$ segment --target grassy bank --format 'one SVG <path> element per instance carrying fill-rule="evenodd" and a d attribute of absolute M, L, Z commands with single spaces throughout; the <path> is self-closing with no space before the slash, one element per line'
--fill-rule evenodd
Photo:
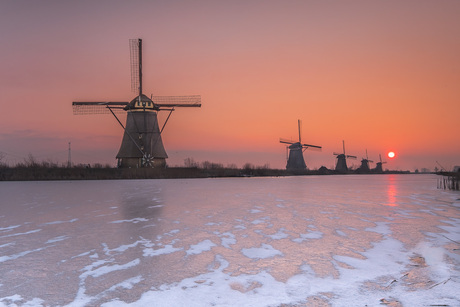
<path fill-rule="evenodd" d="M 83 167 L 54 167 L 38 166 L 34 166 L 0 167 L 0 181 L 26 181 L 49 180 L 98 180 L 121 179 L 164 179 L 187 178 L 237 177 L 260 177 L 267 176 L 271 177 L 284 176 L 313 175 L 327 175 L 336 174 L 336 171 L 328 170 L 323 168 L 319 170 L 291 171 L 283 169 L 257 168 L 226 168 L 222 167 L 216 168 L 184 167 L 158 168 L 125 168 L 99 167 L 95 168 Z M 408 173 L 406 172 L 384 172 L 387 173 Z"/>
<path fill-rule="evenodd" d="M 4 167 L 0 169 L 0 181 L 23 181 L 46 180 L 96 180 L 119 179 L 162 179 L 185 178 L 231 177 L 264 176 L 280 176 L 301 175 L 310 174 L 311 172 L 292 173 L 285 170 L 267 169 L 240 169 L 226 168 L 214 169 L 190 168 L 181 167 L 175 168 L 133 168 L 129 169 L 109 168 L 96 168 L 74 167 L 70 168 L 60 167 L 45 168 L 47 167 L 18 167 L 10 168 Z"/>

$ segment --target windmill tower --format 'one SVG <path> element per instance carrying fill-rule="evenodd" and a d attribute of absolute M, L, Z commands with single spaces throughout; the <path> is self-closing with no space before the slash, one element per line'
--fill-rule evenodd
<path fill-rule="evenodd" d="M 382 162 L 381 156 L 379 153 L 379 156 L 380 162 L 377 162 L 376 164 L 376 168 L 372 170 L 377 173 L 383 173 L 383 170 L 382 165 L 388 162 Z"/>
<path fill-rule="evenodd" d="M 142 73 L 142 39 L 130 39 L 130 46 L 131 72 L 131 86 L 133 91 L 137 92 L 137 96 L 129 102 L 72 102 L 74 114 L 112 114 L 123 129 L 124 133 L 118 154 L 116 155 L 119 167 L 165 167 L 167 155 L 162 142 L 161 134 L 169 118 L 176 107 L 201 107 L 201 96 L 197 95 L 187 96 L 152 96 L 150 98 L 143 94 Z M 160 128 L 157 115 L 159 111 L 170 111 L 161 129 Z M 116 114 L 126 113 L 126 123 L 124 126 Z"/>
<path fill-rule="evenodd" d="M 308 148 L 316 148 L 320 149 L 323 147 L 319 146 L 306 144 L 302 144 L 301 137 L 301 122 L 302 121 L 298 120 L 298 127 L 299 139 L 297 142 L 292 140 L 280 139 L 280 143 L 289 144 L 288 149 L 289 147 L 289 156 L 287 162 L 286 169 L 291 170 L 306 170 L 306 164 L 303 156 L 303 152 Z"/>
<path fill-rule="evenodd" d="M 369 173 L 370 171 L 369 162 L 373 163 L 373 161 L 369 160 L 368 157 L 367 148 L 366 150 L 366 158 L 363 158 L 361 161 L 361 166 L 359 168 L 359 172 L 362 173 Z"/>
<path fill-rule="evenodd" d="M 348 171 L 346 160 L 348 158 L 356 159 L 358 157 L 351 155 L 346 155 L 344 141 L 342 141 L 343 143 L 343 153 L 339 154 L 340 153 L 334 153 L 332 154 L 337 156 L 337 162 L 335 170 L 340 173 L 347 173 Z"/>

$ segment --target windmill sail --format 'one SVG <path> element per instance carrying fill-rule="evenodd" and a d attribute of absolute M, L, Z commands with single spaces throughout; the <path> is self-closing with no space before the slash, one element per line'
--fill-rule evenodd
<path fill-rule="evenodd" d="M 131 90 L 136 93 L 142 94 L 142 39 L 130 39 L 130 51 L 131 85 Z"/>
<path fill-rule="evenodd" d="M 115 112 L 121 113 L 125 107 L 130 103 L 128 102 L 72 102 L 73 112 L 74 115 L 106 114 L 111 114 L 109 107 Z M 151 100 L 153 103 L 153 108 L 157 110 L 161 110 L 165 108 L 180 107 L 201 107 L 201 95 L 190 95 L 188 96 L 152 96 Z"/>
<path fill-rule="evenodd" d="M 109 108 L 112 108 L 114 111 L 119 113 L 124 112 L 123 108 L 129 103 L 127 102 L 73 102 L 72 105 L 74 115 L 80 115 L 103 114 L 111 114 Z"/>

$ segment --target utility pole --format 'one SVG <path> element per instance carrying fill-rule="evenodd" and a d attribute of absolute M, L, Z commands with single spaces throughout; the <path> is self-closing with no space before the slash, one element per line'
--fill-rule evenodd
<path fill-rule="evenodd" d="M 71 160 L 71 142 L 69 142 L 68 145 L 68 163 L 67 167 L 70 168 L 71 168 L 72 165 Z"/>

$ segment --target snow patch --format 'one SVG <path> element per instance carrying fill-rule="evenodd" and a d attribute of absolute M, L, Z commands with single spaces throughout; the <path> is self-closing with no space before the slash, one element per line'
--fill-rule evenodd
<path fill-rule="evenodd" d="M 191 245 L 189 250 L 186 251 L 186 254 L 189 255 L 199 254 L 205 251 L 207 251 L 211 250 L 212 247 L 216 246 L 211 240 L 207 239 L 195 245 Z"/>
<path fill-rule="evenodd" d="M 253 259 L 270 258 L 278 255 L 280 256 L 284 255 L 278 250 L 274 249 L 272 245 L 266 244 L 262 244 L 261 247 L 245 248 L 241 249 L 242 254 L 249 258 Z"/>
<path fill-rule="evenodd" d="M 132 218 L 134 219 L 126 220 L 120 220 L 109 222 L 112 223 L 124 223 L 126 222 L 131 223 L 135 223 L 144 222 L 148 221 L 148 219 L 142 218 Z"/>
<path fill-rule="evenodd" d="M 143 256 L 146 257 L 150 257 L 167 254 L 170 254 L 177 251 L 183 250 L 183 248 L 176 248 L 171 245 L 166 245 L 162 248 L 158 249 L 149 248 L 145 248 L 143 251 Z"/>

